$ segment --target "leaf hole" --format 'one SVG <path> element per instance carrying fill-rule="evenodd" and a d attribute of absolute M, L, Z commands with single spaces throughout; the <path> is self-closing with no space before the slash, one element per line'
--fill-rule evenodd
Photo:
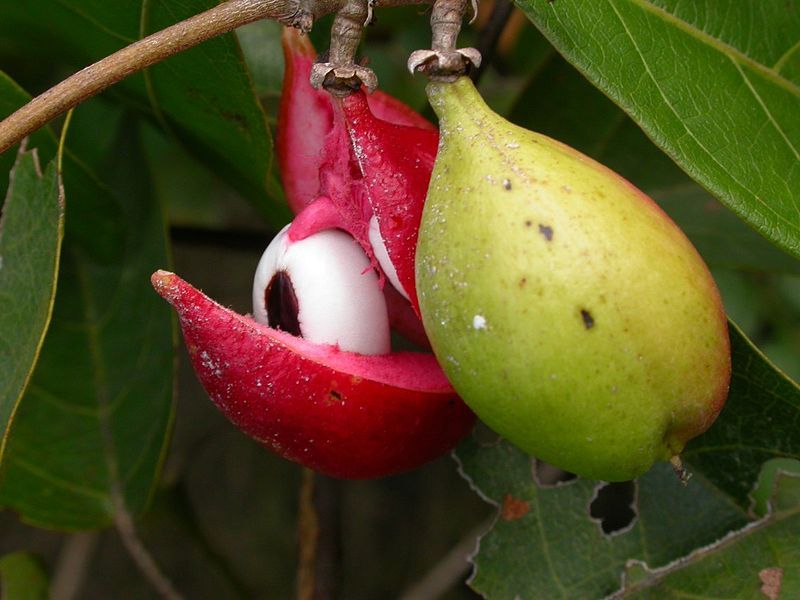
<path fill-rule="evenodd" d="M 603 483 L 596 488 L 595 493 L 589 507 L 590 516 L 597 521 L 605 535 L 615 535 L 623 533 L 631 528 L 634 524 L 637 516 L 636 507 L 636 481 L 631 481 L 621 482 Z"/>

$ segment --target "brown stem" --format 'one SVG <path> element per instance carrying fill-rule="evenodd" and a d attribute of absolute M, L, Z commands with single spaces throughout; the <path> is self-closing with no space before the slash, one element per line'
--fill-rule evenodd
<path fill-rule="evenodd" d="M 481 62 L 480 52 L 473 48 L 456 49 L 456 44 L 467 5 L 467 0 L 435 0 L 433 6 L 430 20 L 432 32 L 432 41 L 431 50 L 416 50 L 409 58 L 408 65 L 410 72 L 423 71 L 431 80 L 450 82 L 467 73 L 471 67 L 479 67 Z M 477 1 L 473 0 L 473 11 Z"/>
<path fill-rule="evenodd" d="M 116 505 L 114 518 L 117 531 L 124 546 L 142 574 L 164 600 L 182 600 L 182 596 L 176 589 L 171 581 L 161 570 L 153 557 L 144 545 L 138 535 L 132 516 L 128 511 L 121 494 L 115 485 L 112 495 L 112 502 Z"/>
<path fill-rule="evenodd" d="M 315 11 L 312 16 L 299 5 L 299 0 L 229 0 L 218 5 L 205 12 L 185 20 L 134 43 L 80 71 L 39 96 L 0 123 L 0 154 L 56 117 L 132 74 L 209 39 L 231 31 L 240 26 L 265 18 L 274 19 L 286 25 L 308 27 L 315 17 L 322 15 L 332 2 L 328 0 L 314 1 Z"/>
<path fill-rule="evenodd" d="M 365 25 L 369 11 L 368 0 L 347 0 L 343 6 L 337 13 L 332 26 L 330 52 L 329 60 L 335 64 L 342 64 L 353 62 Z"/>
<path fill-rule="evenodd" d="M 297 600 L 332 600 L 336 598 L 339 588 L 341 568 L 340 527 L 340 497 L 338 481 L 319 475 L 308 469 L 304 469 L 300 496 L 298 525 L 299 539 L 299 555 L 297 593 Z"/>
<path fill-rule="evenodd" d="M 433 34 L 432 43 L 432 49 L 436 51 L 451 51 L 456 49 L 456 41 L 461 28 L 463 17 L 466 11 L 466 0 L 438 0 L 434 3 L 430 21 Z"/>

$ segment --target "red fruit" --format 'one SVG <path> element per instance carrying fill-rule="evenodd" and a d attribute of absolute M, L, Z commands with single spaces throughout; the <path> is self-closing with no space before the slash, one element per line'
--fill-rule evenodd
<path fill-rule="evenodd" d="M 339 100 L 312 88 L 308 82 L 315 54 L 308 40 L 292 30 L 285 30 L 283 38 L 286 68 L 277 139 L 279 160 L 288 202 L 298 216 L 265 251 L 256 273 L 253 293 L 255 321 L 223 308 L 173 274 L 159 271 L 152 278 L 155 289 L 176 308 L 196 373 L 214 402 L 240 429 L 280 455 L 329 475 L 347 478 L 378 477 L 414 468 L 451 449 L 472 428 L 474 416 L 455 394 L 432 354 L 390 353 L 389 326 L 424 348 L 429 346 L 419 318 L 414 279 L 414 262 L 418 226 L 438 143 L 436 128 L 401 102 L 378 92 L 368 98 L 362 91 Z"/>
<path fill-rule="evenodd" d="M 362 176 L 362 184 L 372 211 L 369 235 L 372 250 L 383 271 L 400 293 L 409 299 L 415 311 L 419 314 L 416 292 L 414 264 L 419 226 L 438 144 L 438 132 L 403 126 L 382 121 L 373 115 L 363 93 L 356 93 L 342 99 L 341 102 L 353 154 Z"/>
<path fill-rule="evenodd" d="M 419 315 L 415 286 L 414 261 L 419 223 L 438 144 L 438 133 L 434 126 L 403 103 L 381 92 L 368 96 L 360 91 L 341 99 L 333 99 L 329 94 L 312 88 L 308 80 L 316 53 L 308 38 L 292 29 L 285 29 L 282 39 L 286 65 L 277 139 L 282 178 L 290 206 L 299 216 L 289 234 L 296 240 L 327 227 L 336 227 L 347 231 L 361 244 L 368 256 L 392 284 L 411 304 L 415 313 Z M 402 326 L 404 335 L 413 337 L 415 327 Z M 392 322 L 409 324 L 409 320 L 392 314 Z M 306 207 L 324 203 L 306 212 Z"/>
<path fill-rule="evenodd" d="M 330 95 L 326 91 L 314 89 L 308 81 L 317 54 L 308 37 L 293 28 L 284 28 L 282 38 L 285 63 L 284 81 L 279 113 L 276 144 L 281 176 L 290 208 L 296 215 L 319 196 L 319 178 L 324 141 L 333 128 L 334 110 Z M 389 122 L 436 132 L 435 126 L 404 103 L 380 91 L 376 91 L 368 99 L 369 105 L 376 117 Z"/>
<path fill-rule="evenodd" d="M 262 325 L 224 308 L 172 273 L 157 271 L 151 279 L 156 291 L 176 308 L 194 369 L 215 404 L 243 431 L 283 457 L 331 476 L 346 478 L 373 478 L 412 469 L 448 451 L 471 429 L 475 417 L 456 396 L 432 355 L 402 352 L 385 355 L 363 355 L 340 351 L 334 346 L 317 344 Z"/>

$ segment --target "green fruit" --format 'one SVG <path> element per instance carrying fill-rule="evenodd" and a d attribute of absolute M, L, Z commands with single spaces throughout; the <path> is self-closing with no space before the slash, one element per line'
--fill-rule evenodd
<path fill-rule="evenodd" d="M 730 355 L 727 325 L 718 290 L 700 256 L 676 225 L 644 194 L 610 170 L 561 143 L 511 124 L 489 110 L 468 78 L 451 83 L 433 82 L 428 87 L 429 100 L 440 119 L 441 140 L 419 234 L 416 275 L 423 321 L 437 357 L 460 396 L 491 427 L 530 454 L 584 477 L 614 481 L 631 479 L 647 470 L 654 462 L 678 455 L 688 440 L 709 428 L 725 401 L 730 381 Z"/>

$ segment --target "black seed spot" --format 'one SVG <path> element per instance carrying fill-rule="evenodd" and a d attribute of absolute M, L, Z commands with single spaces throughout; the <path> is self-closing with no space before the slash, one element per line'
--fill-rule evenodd
<path fill-rule="evenodd" d="M 632 525 L 637 515 L 635 506 L 636 492 L 636 485 L 635 481 L 604 483 L 596 492 L 595 496 L 590 505 L 590 516 L 599 521 L 603 532 L 608 535 L 616 533 L 627 528 Z"/>
<path fill-rule="evenodd" d="M 592 315 L 589 311 L 585 309 L 581 309 L 581 315 L 583 322 L 584 326 L 587 330 L 593 328 L 595 324 L 595 321 Z"/>
<path fill-rule="evenodd" d="M 540 233 L 542 234 L 547 241 L 552 241 L 553 237 L 553 227 L 542 224 L 539 224 L 538 228 Z"/>
<path fill-rule="evenodd" d="M 265 297 L 269 326 L 296 336 L 301 336 L 298 315 L 299 310 L 297 298 L 289 276 L 285 271 L 278 271 L 272 278 L 265 291 Z"/>
<path fill-rule="evenodd" d="M 510 190 L 512 189 L 512 185 L 510 181 L 511 180 L 505 179 L 503 181 L 503 188 L 506 190 Z"/>

